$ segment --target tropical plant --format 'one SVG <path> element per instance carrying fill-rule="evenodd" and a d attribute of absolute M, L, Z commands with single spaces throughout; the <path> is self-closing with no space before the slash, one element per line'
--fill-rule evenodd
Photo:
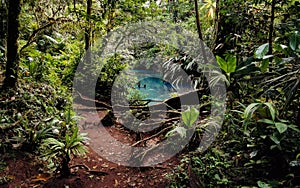
<path fill-rule="evenodd" d="M 54 136 L 53 133 L 53 127 L 45 126 L 41 126 L 40 128 L 37 126 L 32 126 L 32 127 L 27 125 L 28 122 L 24 122 L 22 127 L 18 127 L 15 131 L 18 132 L 18 135 L 14 136 L 10 139 L 9 139 L 11 143 L 14 143 L 15 147 L 19 147 L 19 146 L 24 150 L 30 152 L 34 152 L 40 145 L 43 141 L 43 140 Z"/>
<path fill-rule="evenodd" d="M 188 107 L 190 108 L 183 112 L 182 113 L 181 117 L 183 121 L 185 126 L 183 126 L 180 124 L 179 124 L 173 129 L 166 134 L 167 137 L 176 134 L 178 134 L 182 137 L 180 138 L 184 138 L 186 137 L 186 133 L 189 129 L 193 129 L 193 126 L 198 119 L 199 115 L 199 111 L 194 107 Z"/>
<path fill-rule="evenodd" d="M 260 136 L 265 138 L 268 137 L 276 144 L 269 147 L 272 149 L 275 147 L 279 147 L 280 150 L 281 148 L 280 143 L 282 139 L 285 139 L 284 134 L 287 130 L 288 128 L 297 132 L 300 133 L 300 131 L 297 127 L 297 126 L 291 124 L 286 120 L 278 119 L 277 116 L 278 113 L 272 103 L 266 102 L 264 103 L 253 103 L 248 106 L 247 107 L 244 112 L 244 119 L 245 117 L 244 126 L 245 124 L 244 130 L 248 129 L 246 124 L 248 124 L 250 119 L 254 118 L 258 125 L 265 126 L 265 127 L 261 129 L 259 128 L 256 129 L 261 130 L 260 135 Z M 272 130 L 276 130 L 277 131 L 272 131 L 270 132 L 266 129 Z M 250 133 L 246 131 L 245 131 L 244 133 Z"/>
<path fill-rule="evenodd" d="M 268 55 L 267 52 L 268 44 L 265 44 L 259 47 L 256 52 L 256 56 L 260 59 L 261 63 L 261 71 L 266 72 L 265 77 L 263 82 L 259 84 L 261 88 L 263 88 L 264 92 L 263 94 L 269 98 L 270 95 L 274 95 L 276 93 L 276 97 L 271 98 L 278 100 L 282 107 L 283 112 L 280 114 L 282 118 L 286 118 L 289 116 L 289 112 L 293 112 L 298 116 L 292 118 L 294 123 L 297 124 L 299 121 L 298 109 L 297 104 L 299 104 L 299 97 L 298 92 L 300 88 L 300 79 L 299 72 L 300 68 L 299 63 L 299 41 L 300 36 L 298 32 L 293 31 L 289 36 L 288 41 L 284 44 L 281 43 L 282 39 L 278 38 L 274 45 L 274 55 Z M 273 74 L 267 73 L 267 69 L 269 65 L 270 60 L 270 66 L 269 68 L 273 70 Z M 285 96 L 285 100 L 279 100 L 280 96 Z M 270 59 L 272 58 L 272 65 Z"/>
<path fill-rule="evenodd" d="M 236 70 L 237 62 L 237 58 L 234 56 L 230 54 L 226 54 L 225 59 L 221 58 L 223 57 L 217 56 L 216 57 L 217 61 L 220 67 L 224 72 L 225 70 L 225 72 L 227 76 L 227 80 L 231 81 L 230 80 L 230 74 L 235 72 Z"/>
<path fill-rule="evenodd" d="M 227 186 L 229 185 L 233 187 L 234 183 L 230 181 L 230 173 L 226 169 L 233 165 L 231 161 L 228 160 L 226 154 L 217 147 L 207 149 L 209 150 L 203 153 L 194 152 L 184 156 L 181 161 L 179 165 L 174 169 L 173 173 L 168 176 L 170 180 L 170 187 L 174 188 L 181 187 L 216 187 Z"/>
<path fill-rule="evenodd" d="M 73 127 L 71 135 L 67 134 L 66 134 L 64 139 L 62 140 L 55 138 L 48 138 L 44 140 L 43 139 L 43 144 L 42 148 L 46 148 L 46 152 L 43 156 L 51 159 L 60 163 L 59 165 L 59 169 L 61 173 L 62 176 L 69 176 L 70 174 L 70 169 L 68 165 L 73 155 L 74 156 L 82 155 L 86 154 L 87 150 L 87 149 L 83 142 L 87 140 L 87 139 L 86 135 L 82 133 L 80 134 L 77 126 Z"/>

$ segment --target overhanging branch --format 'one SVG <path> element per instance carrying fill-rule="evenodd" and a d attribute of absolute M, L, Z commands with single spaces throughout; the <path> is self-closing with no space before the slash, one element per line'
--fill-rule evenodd
<path fill-rule="evenodd" d="M 30 36 L 27 42 L 24 46 L 22 46 L 20 50 L 20 54 L 21 54 L 23 50 L 29 46 L 35 41 L 34 38 L 36 35 L 37 34 L 41 31 L 49 27 L 50 27 L 56 23 L 63 20 L 66 21 L 70 21 L 68 20 L 64 17 L 60 17 L 62 18 L 52 19 L 50 19 L 50 22 L 43 26 L 33 31 L 33 32 Z"/>

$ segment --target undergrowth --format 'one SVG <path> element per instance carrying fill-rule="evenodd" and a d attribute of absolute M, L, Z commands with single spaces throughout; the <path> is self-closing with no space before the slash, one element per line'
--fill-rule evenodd
<path fill-rule="evenodd" d="M 51 139 L 64 144 L 69 136 L 79 138 L 81 135 L 76 132 L 76 122 L 77 118 L 72 110 L 72 100 L 70 96 L 70 92 L 65 88 L 60 86 L 56 88 L 42 83 L 31 82 L 29 83 L 23 80 L 20 80 L 18 88 L 4 91 L 0 93 L 0 154 L 14 153 L 12 151 L 21 151 L 34 154 L 40 158 L 40 162 L 45 165 L 44 170 L 51 172 L 62 168 L 62 160 L 66 156 L 53 156 L 51 152 L 48 150 L 49 155 L 45 155 L 46 146 L 44 141 Z M 84 139 L 80 139 L 78 143 L 75 144 L 82 148 Z M 68 158 L 72 158 L 72 149 L 68 153 Z M 67 143 L 69 147 L 73 147 L 73 144 Z M 86 150 L 84 150 L 80 154 L 84 154 Z"/>

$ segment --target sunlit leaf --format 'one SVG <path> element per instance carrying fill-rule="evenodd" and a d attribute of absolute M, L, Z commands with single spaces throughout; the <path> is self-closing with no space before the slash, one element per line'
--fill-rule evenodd
<path fill-rule="evenodd" d="M 267 55 L 262 58 L 263 60 L 268 59 L 272 57 L 274 57 L 274 55 Z"/>
<path fill-rule="evenodd" d="M 51 42 L 55 44 L 59 44 L 59 42 L 53 38 L 47 35 L 44 35 L 45 39 L 46 38 Z"/>
<path fill-rule="evenodd" d="M 231 55 L 227 55 L 226 58 L 226 59 L 228 66 L 228 72 L 226 73 L 231 73 L 235 72 L 236 69 L 237 59 L 235 56 Z"/>
<path fill-rule="evenodd" d="M 254 150 L 256 151 L 252 151 L 250 154 L 250 158 L 252 158 L 256 156 L 258 152 L 258 150 Z"/>
<path fill-rule="evenodd" d="M 255 57 L 259 59 L 261 59 L 268 53 L 269 45 L 270 44 L 266 43 L 264 44 L 259 47 L 258 48 L 255 53 Z"/>
<path fill-rule="evenodd" d="M 288 164 L 292 167 L 300 167 L 300 160 L 295 160 L 293 161 L 292 161 Z"/>
<path fill-rule="evenodd" d="M 227 73 L 231 73 L 235 72 L 236 68 L 236 64 L 237 60 L 236 57 L 230 54 L 226 56 L 226 60 L 219 56 L 216 56 L 217 61 L 221 69 L 225 71 Z"/>
<path fill-rule="evenodd" d="M 217 61 L 221 69 L 225 71 L 226 73 L 227 71 L 227 63 L 222 57 L 218 56 L 216 56 Z"/>
<path fill-rule="evenodd" d="M 34 179 L 30 180 L 34 182 L 37 181 L 48 181 L 51 177 L 52 179 L 52 175 L 48 173 L 43 173 L 45 174 L 38 174 Z"/>
<path fill-rule="evenodd" d="M 195 123 L 198 118 L 199 114 L 199 111 L 195 108 L 193 107 L 188 110 L 182 113 L 182 119 L 186 126 L 190 127 Z"/>
<path fill-rule="evenodd" d="M 246 120 L 247 119 L 251 118 L 253 114 L 260 105 L 260 103 L 253 103 L 248 106 L 247 107 L 244 112 L 244 116 Z"/>

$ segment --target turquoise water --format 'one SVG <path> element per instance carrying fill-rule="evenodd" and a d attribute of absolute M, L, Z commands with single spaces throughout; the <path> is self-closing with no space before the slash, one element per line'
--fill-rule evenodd
<path fill-rule="evenodd" d="M 140 92 L 144 97 L 145 95 L 144 99 L 157 100 L 163 101 L 164 100 L 170 98 L 176 94 L 176 90 L 172 84 L 168 82 L 163 80 L 161 75 L 158 73 L 153 72 L 145 70 L 133 70 L 134 73 L 138 80 L 134 88 L 140 91 Z"/>

